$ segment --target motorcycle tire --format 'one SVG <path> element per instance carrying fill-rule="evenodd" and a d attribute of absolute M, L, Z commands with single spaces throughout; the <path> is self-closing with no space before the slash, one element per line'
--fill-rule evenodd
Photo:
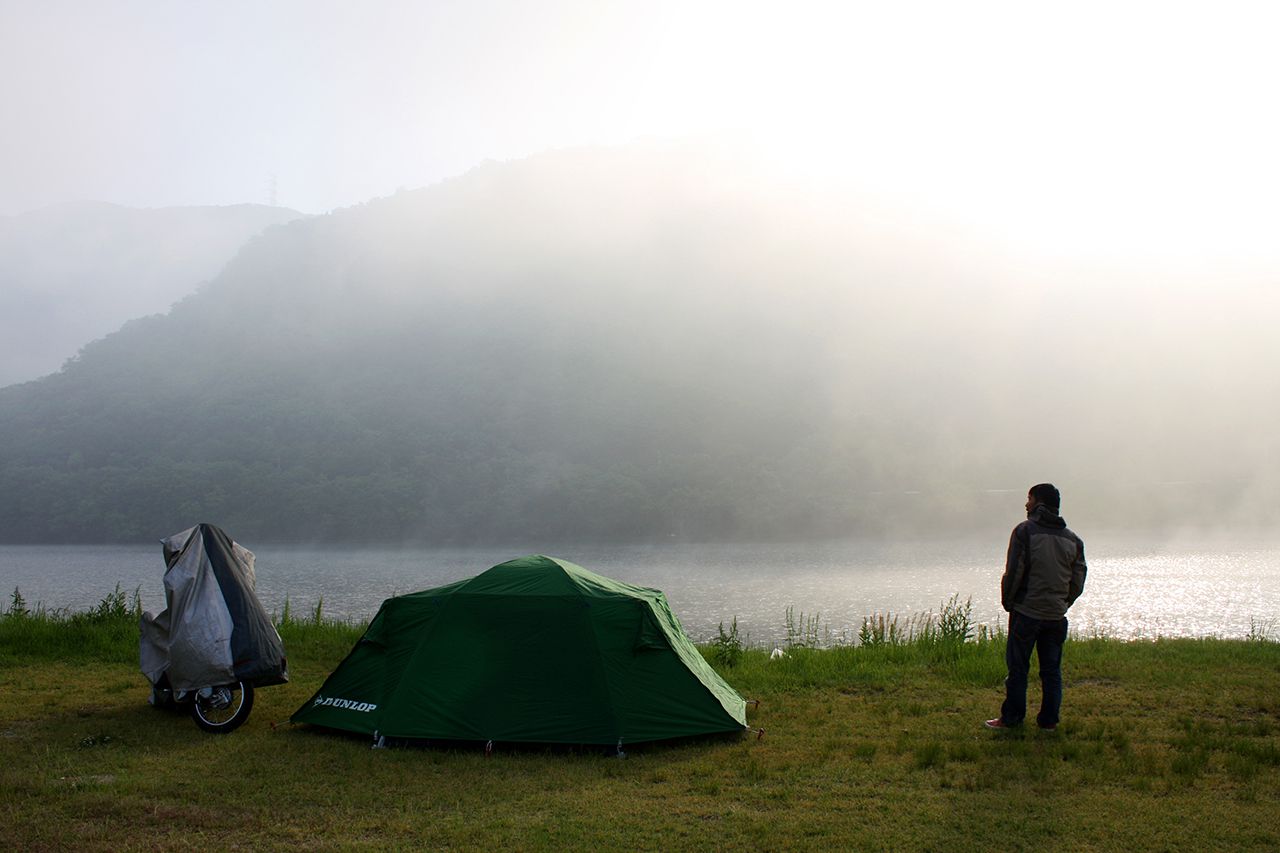
<path fill-rule="evenodd" d="M 198 726 L 206 732 L 220 734 L 230 733 L 244 723 L 252 708 L 254 697 L 254 687 L 250 684 L 243 681 L 210 689 L 208 696 L 202 695 L 205 691 L 196 691 L 191 704 L 191 715 Z"/>

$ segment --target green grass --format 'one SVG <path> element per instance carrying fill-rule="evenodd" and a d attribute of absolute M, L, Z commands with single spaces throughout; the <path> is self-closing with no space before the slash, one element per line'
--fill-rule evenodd
<path fill-rule="evenodd" d="M 1057 733 L 985 731 L 979 723 L 998 712 L 1003 674 L 1003 638 L 982 633 L 960 643 L 920 634 L 892 643 L 822 649 L 796 643 L 781 660 L 747 647 L 716 665 L 732 685 L 761 704 L 747 715 L 765 735 L 629 747 L 626 761 L 597 750 L 499 749 L 487 760 L 477 748 L 372 750 L 368 741 L 284 723 L 342 658 L 363 629 L 310 612 L 302 619 L 280 614 L 293 680 L 261 691 L 249 722 L 229 737 L 204 735 L 186 717 L 152 709 L 137 664 L 136 617 L 126 601 L 85 614 L 13 614 L 0 617 L 0 834 L 6 849 L 172 850 L 203 846 L 279 849 L 942 850 L 1272 850 L 1280 846 L 1280 644 L 1270 641 L 1073 639 L 1066 648 L 1064 720 Z"/>

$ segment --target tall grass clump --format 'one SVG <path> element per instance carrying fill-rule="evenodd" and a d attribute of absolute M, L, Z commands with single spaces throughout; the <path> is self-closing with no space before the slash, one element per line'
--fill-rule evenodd
<path fill-rule="evenodd" d="M 319 598 L 314 607 L 305 618 L 294 616 L 291 600 L 286 596 L 280 615 L 276 618 L 276 628 L 285 644 L 287 654 L 291 645 L 306 645 L 320 653 L 341 659 L 363 634 L 368 625 L 368 621 L 354 622 L 324 615 L 323 597 Z"/>
<path fill-rule="evenodd" d="M 939 642 L 953 644 L 962 644 L 968 642 L 974 635 L 974 626 L 972 620 L 972 601 L 970 596 L 964 603 L 960 605 L 957 592 L 946 602 L 941 605 L 937 624 Z"/>
<path fill-rule="evenodd" d="M 844 638 L 833 636 L 829 626 L 822 626 L 821 614 L 796 613 L 794 606 L 788 606 L 785 610 L 784 622 L 785 632 L 784 646 L 788 649 L 815 649 L 846 644 Z"/>
<path fill-rule="evenodd" d="M 983 640 L 990 634 L 986 626 L 975 626 L 972 619 L 972 603 L 971 598 L 960 604 L 958 593 L 942 604 L 936 617 L 931 611 L 905 618 L 893 613 L 874 613 L 864 618 L 858 636 L 860 646 L 869 647 L 892 646 L 915 646 L 956 650 L 976 637 Z"/>
<path fill-rule="evenodd" d="M 998 685 L 1004 674 L 1004 632 L 1001 627 L 974 623 L 971 598 L 962 602 L 957 594 L 940 604 L 939 610 L 907 616 L 890 612 L 877 612 L 864 617 L 853 642 L 842 632 L 835 636 L 818 615 L 805 615 L 787 606 L 784 618 L 786 632 L 783 651 L 749 647 L 735 660 L 733 680 L 757 680 L 779 690 L 800 690 L 818 687 L 842 689 L 854 684 L 897 685 L 911 669 L 922 666 L 973 685 Z M 718 652 L 716 640 L 704 649 L 709 660 L 727 670 Z"/>
<path fill-rule="evenodd" d="M 864 617 L 858 635 L 858 643 L 860 647 L 869 648 L 887 645 L 894 646 L 905 644 L 910 638 L 910 632 L 907 625 L 900 625 L 898 615 L 891 613 L 874 613 Z"/>
<path fill-rule="evenodd" d="M 1251 616 L 1249 630 L 1245 639 L 1250 642 L 1277 642 L 1276 630 L 1277 624 L 1275 619 L 1263 620 Z"/>
<path fill-rule="evenodd" d="M 12 595 L 11 604 L 6 615 L 12 617 L 21 618 L 29 615 L 30 611 L 25 600 L 21 594 L 19 589 L 16 585 Z"/>
<path fill-rule="evenodd" d="M 969 683 L 982 684 L 1000 680 L 1004 673 L 1003 652 L 1005 635 L 1002 627 L 974 624 L 971 598 L 961 602 L 956 594 L 940 605 L 937 613 L 930 611 L 905 618 L 892 614 L 875 614 L 865 617 L 859 635 L 860 647 L 878 656 L 888 664 L 899 665 L 921 663 L 934 667 L 940 667 Z"/>
<path fill-rule="evenodd" d="M 138 652 L 138 623 L 142 613 L 140 588 L 130 596 L 117 586 L 96 605 L 86 611 L 48 610 L 38 604 L 33 610 L 27 605 L 19 590 L 15 589 L 9 610 L 0 617 L 0 653 L 6 655 L 23 655 L 41 659 L 102 660 L 117 662 L 136 661 Z"/>
<path fill-rule="evenodd" d="M 744 651 L 744 645 L 739 635 L 737 619 L 734 615 L 729 631 L 725 632 L 724 623 L 720 622 L 718 628 L 718 636 L 711 644 L 712 659 L 715 663 L 727 668 L 734 668 L 740 661 Z"/>
<path fill-rule="evenodd" d="M 86 612 L 74 614 L 71 618 L 104 624 L 127 622 L 136 624 L 142 614 L 140 587 L 135 588 L 132 598 L 127 598 L 117 582 L 113 591 L 105 596 L 98 605 Z"/>

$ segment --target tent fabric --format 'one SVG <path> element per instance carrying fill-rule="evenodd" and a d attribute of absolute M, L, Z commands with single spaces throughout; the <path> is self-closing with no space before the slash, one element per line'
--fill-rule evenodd
<path fill-rule="evenodd" d="M 283 683 L 288 679 L 283 643 L 256 596 L 255 556 L 214 525 L 200 524 L 162 540 L 163 552 L 167 568 L 164 577 L 166 609 L 157 615 L 146 611 L 140 621 L 140 664 L 143 673 L 153 685 L 180 691 L 225 684 L 241 680 L 260 686 Z"/>
<path fill-rule="evenodd" d="M 745 729 L 745 702 L 711 667 L 688 639 L 661 591 L 620 583 L 559 559 L 536 555 L 505 562 L 471 579 L 386 600 L 360 640 L 314 696 L 292 715 L 292 721 L 392 738 L 588 744 L 632 743 Z"/>

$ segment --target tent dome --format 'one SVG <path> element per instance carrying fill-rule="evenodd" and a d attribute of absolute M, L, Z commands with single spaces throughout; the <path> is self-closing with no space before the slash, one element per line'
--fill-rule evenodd
<path fill-rule="evenodd" d="M 714 671 L 688 639 L 661 591 L 615 582 L 564 560 L 537 555 L 505 562 L 467 580 L 385 601 L 363 636 L 318 692 L 290 717 L 294 721 L 394 738 L 593 744 L 629 743 L 745 729 L 745 701 Z"/>

